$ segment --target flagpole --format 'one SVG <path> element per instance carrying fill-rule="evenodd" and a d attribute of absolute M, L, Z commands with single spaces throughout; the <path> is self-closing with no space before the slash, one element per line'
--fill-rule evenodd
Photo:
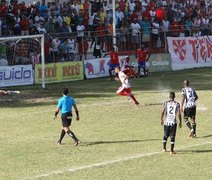
<path fill-rule="evenodd" d="M 116 47 L 116 20 L 115 7 L 115 0 L 113 0 L 113 10 L 112 8 L 113 12 L 113 48 L 115 44 Z"/>

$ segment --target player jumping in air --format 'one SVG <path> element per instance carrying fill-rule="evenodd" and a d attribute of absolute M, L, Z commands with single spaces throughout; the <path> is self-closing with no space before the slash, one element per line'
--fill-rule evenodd
<path fill-rule="evenodd" d="M 132 91 L 131 88 L 131 86 L 128 80 L 128 77 L 124 72 L 120 71 L 120 67 L 118 65 L 115 69 L 115 71 L 118 75 L 118 79 L 117 77 L 116 80 L 120 80 L 122 84 L 118 89 L 116 93 L 123 96 L 128 96 L 128 98 L 131 98 L 134 102 L 137 107 L 139 104 L 139 103 L 134 96 L 131 91 Z"/>
<path fill-rule="evenodd" d="M 196 91 L 193 88 L 189 87 L 189 82 L 188 80 L 184 80 L 183 83 L 184 88 L 183 86 L 181 93 L 182 95 L 181 108 L 181 112 L 184 112 L 184 119 L 186 124 L 190 131 L 189 136 L 192 137 L 196 137 L 196 101 L 198 98 Z M 190 117 L 192 124 L 192 127 L 189 119 Z"/>
<path fill-rule="evenodd" d="M 174 100 L 175 98 L 175 94 L 174 92 L 170 92 L 169 96 L 170 100 L 164 103 L 163 108 L 161 114 L 161 125 L 164 125 L 164 129 L 163 146 L 163 152 L 167 152 L 166 147 L 168 137 L 170 137 L 171 141 L 171 149 L 170 154 L 176 154 L 174 150 L 175 140 L 176 133 L 177 127 L 177 122 L 176 118 L 178 115 L 179 121 L 179 126 L 181 129 L 182 125 L 181 115 L 180 108 L 180 104 Z"/>
<path fill-rule="evenodd" d="M 78 108 L 77 108 L 75 100 L 71 97 L 68 96 L 68 88 L 64 88 L 62 92 L 63 96 L 58 101 L 57 110 L 56 108 L 54 119 L 56 118 L 59 112 L 60 111 L 61 111 L 62 129 L 60 137 L 58 141 L 58 145 L 61 145 L 62 140 L 66 133 L 67 133 L 69 137 L 71 137 L 75 142 L 76 147 L 80 142 L 73 132 L 70 130 L 69 126 L 71 125 L 72 119 L 72 106 L 73 106 L 76 113 L 76 119 L 77 121 L 80 119 L 79 116 Z"/>

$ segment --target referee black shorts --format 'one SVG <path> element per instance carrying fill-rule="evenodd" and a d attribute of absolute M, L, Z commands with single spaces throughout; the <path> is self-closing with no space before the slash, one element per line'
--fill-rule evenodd
<path fill-rule="evenodd" d="M 164 136 L 167 137 L 175 137 L 176 136 L 177 124 L 175 124 L 171 126 L 164 125 Z"/>
<path fill-rule="evenodd" d="M 196 114 L 196 105 L 195 107 L 187 108 L 184 109 L 184 119 L 186 119 L 190 117 L 190 118 L 194 118 L 195 120 Z"/>
<path fill-rule="evenodd" d="M 61 116 L 62 122 L 62 126 L 65 127 L 69 127 L 71 125 L 72 119 L 72 113 L 70 112 L 66 113 L 63 113 Z"/>

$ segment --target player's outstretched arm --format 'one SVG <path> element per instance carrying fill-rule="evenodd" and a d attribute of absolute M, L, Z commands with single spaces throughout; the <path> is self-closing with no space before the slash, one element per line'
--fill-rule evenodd
<path fill-rule="evenodd" d="M 79 113 L 78 109 L 76 105 L 72 106 L 74 107 L 76 115 L 76 120 L 79 121 L 80 120 Z"/>

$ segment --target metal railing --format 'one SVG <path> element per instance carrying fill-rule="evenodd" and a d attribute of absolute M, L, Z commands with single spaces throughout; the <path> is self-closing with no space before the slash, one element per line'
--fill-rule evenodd
<path fill-rule="evenodd" d="M 160 28 L 157 35 L 153 34 L 151 29 L 149 29 L 149 33 L 145 33 L 141 30 L 137 33 L 132 34 L 132 30 L 124 27 L 116 30 L 116 37 L 114 37 L 106 28 L 102 31 L 84 31 L 83 36 L 79 36 L 78 32 L 68 33 L 59 33 L 45 34 L 45 50 L 45 62 L 47 63 L 51 62 L 72 61 L 78 61 L 82 60 L 91 59 L 104 56 L 104 54 L 112 50 L 113 47 L 116 46 L 119 52 L 123 54 L 130 54 L 134 53 L 139 48 L 141 44 L 143 45 L 151 51 L 151 53 L 162 53 L 167 52 L 167 36 L 176 37 L 190 36 L 211 35 L 212 33 L 212 27 L 208 27 L 194 28 L 189 29 L 184 26 L 178 26 L 181 28 L 173 30 L 164 31 Z M 57 51 L 53 51 L 54 45 L 53 40 L 56 38 L 60 40 L 60 44 Z M 68 39 L 73 41 L 71 47 L 64 43 L 68 41 Z M 113 38 L 116 38 L 116 44 L 113 44 Z M 49 48 L 48 50 L 47 45 Z"/>

